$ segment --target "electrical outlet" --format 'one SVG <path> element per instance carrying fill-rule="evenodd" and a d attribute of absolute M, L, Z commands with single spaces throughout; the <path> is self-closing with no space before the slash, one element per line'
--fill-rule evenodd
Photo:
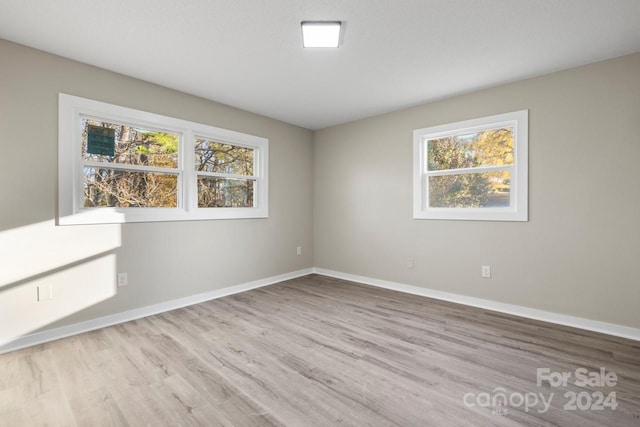
<path fill-rule="evenodd" d="M 128 277 L 127 273 L 118 273 L 117 276 L 117 285 L 118 287 L 127 286 L 128 284 Z"/>
<path fill-rule="evenodd" d="M 407 264 L 407 268 L 412 269 L 414 268 L 414 265 L 415 263 L 413 258 L 409 258 Z"/>
<path fill-rule="evenodd" d="M 52 292 L 52 285 L 50 284 L 44 284 L 46 285 L 37 286 L 37 301 L 41 301 L 52 300 L 53 297 Z"/>
<path fill-rule="evenodd" d="M 297 252 L 297 254 L 298 256 L 302 255 L 302 247 L 300 246 L 298 246 L 296 250 Z"/>
<path fill-rule="evenodd" d="M 491 267 L 488 265 L 483 265 L 481 270 L 482 274 L 482 278 L 491 278 Z"/>

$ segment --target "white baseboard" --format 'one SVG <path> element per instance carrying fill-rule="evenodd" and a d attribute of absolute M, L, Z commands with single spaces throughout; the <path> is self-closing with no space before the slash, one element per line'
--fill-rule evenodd
<path fill-rule="evenodd" d="M 456 294 L 400 283 L 387 281 L 320 268 L 313 268 L 313 273 L 351 281 L 410 294 L 418 295 L 485 309 L 509 314 L 526 318 L 548 322 L 630 339 L 640 341 L 640 329 L 567 315 L 510 304 Z"/>
<path fill-rule="evenodd" d="M 296 278 L 313 273 L 397 291 L 461 304 L 538 320 L 640 341 L 640 329 L 541 310 L 425 288 L 320 268 L 309 268 L 288 273 L 169 301 L 98 318 L 23 336 L 0 346 L 0 354 L 90 331 L 203 302 Z"/>
<path fill-rule="evenodd" d="M 238 293 L 307 275 L 312 273 L 313 269 L 309 268 L 233 286 L 207 292 L 152 305 L 69 325 L 26 335 L 0 346 L 0 354 L 43 343 L 113 325 L 164 312 Z"/>

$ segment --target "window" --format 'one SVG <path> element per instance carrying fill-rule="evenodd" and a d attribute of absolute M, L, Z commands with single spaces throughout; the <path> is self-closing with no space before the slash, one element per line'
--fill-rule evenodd
<path fill-rule="evenodd" d="M 232 145 L 205 138 L 196 138 L 195 142 L 196 168 L 198 180 L 198 207 L 254 207 L 254 184 L 257 178 L 254 173 L 254 149 L 246 147 Z"/>
<path fill-rule="evenodd" d="M 59 94 L 59 224 L 110 223 L 268 217 L 268 139 L 63 94 Z"/>
<path fill-rule="evenodd" d="M 527 164 L 528 110 L 515 112 L 421 129 L 414 131 L 414 219 L 484 220 L 505 221 L 527 221 Z"/>

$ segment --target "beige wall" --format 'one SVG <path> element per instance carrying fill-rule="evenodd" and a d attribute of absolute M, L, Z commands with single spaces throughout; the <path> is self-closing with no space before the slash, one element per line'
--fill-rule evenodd
<path fill-rule="evenodd" d="M 312 267 L 312 135 L 310 131 L 202 99 L 0 40 L 0 265 L 0 338 L 26 333 L 39 327 L 58 326 L 298 270 Z M 270 140 L 270 215 L 268 219 L 232 220 L 55 227 L 57 175 L 57 101 L 59 91 L 70 94 L 265 137 Z M 51 284 L 54 289 L 54 300 L 35 303 L 36 284 Z M 130 285 L 113 294 L 116 272 L 128 272 Z M 303 256 L 296 256 L 297 245 L 303 245 Z"/>
<path fill-rule="evenodd" d="M 76 322 L 314 266 L 640 328 L 640 274 L 637 265 L 640 254 L 640 181 L 637 174 L 640 145 L 640 55 L 634 55 L 495 88 L 311 133 L 304 129 L 0 40 L 0 317 L 0 339 Z M 57 92 L 66 93 L 266 137 L 270 139 L 270 218 L 262 219 L 55 227 L 57 176 Z M 413 129 L 521 109 L 530 110 L 530 221 L 526 223 L 412 220 L 411 149 Z M 52 285 L 55 299 L 37 304 L 35 287 Z M 128 272 L 130 285 L 114 292 L 115 272 Z M 480 279 L 481 264 L 491 264 L 493 279 Z M 295 246 L 303 245 L 304 256 L 295 256 Z M 415 269 L 407 269 L 407 259 L 415 259 Z"/>
<path fill-rule="evenodd" d="M 314 265 L 318 267 L 508 303 L 640 328 L 640 109 L 640 55 L 637 54 L 511 84 L 318 131 L 314 135 Z M 529 108 L 529 223 L 425 220 L 412 220 L 412 133 L 413 129 Z M 481 279 L 480 265 L 491 264 L 493 278 Z M 407 259 L 415 258 L 415 269 L 407 269 Z"/>

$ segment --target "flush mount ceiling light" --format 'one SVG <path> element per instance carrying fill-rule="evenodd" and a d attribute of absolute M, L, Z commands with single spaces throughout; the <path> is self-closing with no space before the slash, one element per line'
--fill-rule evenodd
<path fill-rule="evenodd" d="M 339 45 L 341 22 L 339 21 L 303 21 L 301 24 L 302 28 L 303 42 L 303 48 L 320 48 L 324 47 L 337 48 Z"/>

